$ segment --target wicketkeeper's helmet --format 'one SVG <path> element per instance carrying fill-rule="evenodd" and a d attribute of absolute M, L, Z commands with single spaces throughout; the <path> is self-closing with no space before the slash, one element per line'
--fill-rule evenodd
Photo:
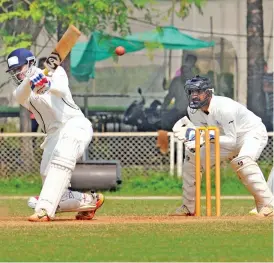
<path fill-rule="evenodd" d="M 212 96 L 214 89 L 213 91 L 212 85 L 210 79 L 206 77 L 202 77 L 198 75 L 186 81 L 185 86 L 184 85 L 189 101 L 189 107 L 192 109 L 199 109 L 209 103 L 209 100 Z M 206 96 L 205 99 L 201 101 L 198 97 L 193 98 L 192 96 L 191 96 L 193 92 L 197 92 L 198 94 L 202 92 L 206 92 Z"/>

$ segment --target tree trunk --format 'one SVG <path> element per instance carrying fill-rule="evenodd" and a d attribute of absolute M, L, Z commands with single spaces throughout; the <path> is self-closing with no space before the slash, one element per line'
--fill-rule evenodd
<path fill-rule="evenodd" d="M 247 108 L 252 111 L 258 116 L 263 118 L 265 114 L 265 99 L 263 89 L 264 60 L 264 41 L 263 37 L 264 33 L 263 24 L 263 13 L 262 0 L 247 0 L 247 73 L 247 88 L 248 86 L 247 95 Z"/>

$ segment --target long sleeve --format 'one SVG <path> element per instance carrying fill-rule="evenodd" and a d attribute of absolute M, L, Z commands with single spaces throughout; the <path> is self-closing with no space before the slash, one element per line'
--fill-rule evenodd
<path fill-rule="evenodd" d="M 31 93 L 31 89 L 30 82 L 28 78 L 25 78 L 19 86 L 14 90 L 13 95 L 17 102 L 23 106 L 28 108 L 27 103 L 27 102 L 29 98 Z"/>
<path fill-rule="evenodd" d="M 51 78 L 50 77 L 51 85 L 50 92 L 59 97 L 65 97 L 67 94 L 67 90 L 69 89 L 68 80 L 67 74 L 63 68 L 59 66 L 53 74 Z"/>
<path fill-rule="evenodd" d="M 236 119 L 236 114 L 235 112 L 231 110 L 232 111 L 228 111 L 222 114 L 221 119 L 221 125 L 223 129 L 225 135 L 221 135 L 220 138 L 220 144 L 221 146 L 229 149 L 231 148 L 235 148 L 237 140 L 237 131 L 236 124 L 237 126 Z"/>

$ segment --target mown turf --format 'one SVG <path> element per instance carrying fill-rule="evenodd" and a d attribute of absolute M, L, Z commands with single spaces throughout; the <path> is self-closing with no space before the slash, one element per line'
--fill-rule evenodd
<path fill-rule="evenodd" d="M 180 205 L 180 201 L 148 200 L 110 200 L 106 198 L 106 202 L 96 215 L 96 224 L 89 222 L 75 222 L 75 224 L 69 224 L 53 222 L 43 224 L 27 223 L 11 224 L 7 221 L 1 221 L 0 230 L 0 261 L 45 261 L 68 261 L 72 262 L 103 261 L 123 261 L 148 262 L 154 261 L 215 262 L 273 262 L 273 221 L 269 219 L 243 216 L 253 207 L 253 200 L 222 200 L 222 215 L 224 219 L 212 220 L 183 220 L 179 223 L 172 223 L 172 216 L 169 223 L 128 223 L 118 222 L 114 224 L 98 224 L 107 216 L 154 216 L 165 215 Z M 15 218 L 27 216 L 32 212 L 26 205 L 26 200 L 0 200 L 0 211 L 5 211 L 5 218 L 10 217 L 11 221 Z"/>
<path fill-rule="evenodd" d="M 272 247 L 273 241 L 271 233 L 271 222 L 266 222 L 221 222 L 208 223 L 168 224 L 158 224 L 92 225 L 78 224 L 74 226 L 39 226 L 35 225 L 23 227 L 15 227 L 1 231 L 1 238 L 3 242 L 1 248 L 1 261 L 68 261 L 72 262 L 81 261 L 141 261 L 145 262 L 150 261 L 190 261 L 233 262 L 240 261 L 273 262 Z"/>

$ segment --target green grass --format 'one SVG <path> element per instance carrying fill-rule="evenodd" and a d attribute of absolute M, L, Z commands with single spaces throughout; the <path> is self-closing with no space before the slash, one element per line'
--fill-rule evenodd
<path fill-rule="evenodd" d="M 23 195 L 36 194 L 40 192 L 41 190 L 41 179 L 39 175 L 35 176 L 31 175 L 25 175 L 27 176 L 17 177 L 0 178 L 0 194 L 11 195 Z"/>
<path fill-rule="evenodd" d="M 175 176 L 171 176 L 167 173 L 149 172 L 147 176 L 141 175 L 132 176 L 124 175 L 122 184 L 117 191 L 108 193 L 108 194 L 113 195 L 181 195 L 182 179 Z M 41 187 L 40 175 L 25 175 L 27 176 L 16 177 L 0 178 L 0 194 L 11 195 L 22 195 L 33 194 L 37 195 L 40 191 Z M 227 167 L 222 169 L 221 178 L 221 191 L 222 195 L 247 195 L 248 192 L 236 175 L 229 167 Z M 212 193 L 214 194 L 215 190 L 214 175 L 213 173 L 211 177 L 212 181 Z M 262 166 L 265 174 L 269 174 L 269 165 L 267 166 Z M 202 181 L 202 193 L 205 194 L 205 180 Z"/>
<path fill-rule="evenodd" d="M 182 178 L 172 177 L 167 174 L 159 174 L 155 173 L 150 176 L 136 176 L 124 178 L 122 185 L 114 192 L 109 193 L 112 195 L 181 195 Z M 18 177 L 4 178 L 0 178 L 0 193 L 7 195 L 16 195 L 37 194 L 40 192 L 41 186 L 40 176 L 39 175 L 35 176 Z M 236 175 L 222 177 L 221 191 L 223 195 L 244 195 L 249 194 L 245 188 L 241 183 Z M 202 188 L 202 193 L 205 193 L 205 185 L 203 181 Z M 212 180 L 212 191 L 214 194 L 215 188 L 214 183 Z"/>
<path fill-rule="evenodd" d="M 162 262 L 166 261 L 181 262 L 199 261 L 206 262 L 228 262 L 241 262 L 245 261 L 249 262 L 253 261 L 260 262 L 272 262 L 271 227 L 269 223 L 263 230 L 259 225 L 252 222 L 247 224 L 234 222 L 230 224 L 220 222 L 208 225 L 204 223 L 194 224 L 169 225 L 167 224 L 147 225 L 104 225 L 99 227 L 94 225 L 79 225 L 67 227 L 57 226 L 46 227 L 44 226 L 30 226 L 22 228 L 14 228 L 1 234 L 1 238 L 5 245 L 1 247 L 2 252 L 1 260 L 6 262 L 17 261 L 33 261 L 76 262 L 105 261 Z M 221 230 L 217 231 L 217 228 L 221 228 Z"/>
<path fill-rule="evenodd" d="M 89 222 L 63 221 L 38 224 L 25 222 L 24 216 L 28 216 L 32 210 L 26 207 L 26 200 L 0 200 L 0 208 L 6 211 L 5 216 L 9 216 L 13 222 L 1 221 L 0 228 L 0 261 L 11 262 L 17 261 L 70 262 L 100 262 L 123 262 L 127 261 L 142 262 L 161 262 L 165 261 L 184 262 L 273 262 L 273 223 L 271 219 L 243 216 L 254 206 L 253 201 L 249 200 L 227 201 L 222 201 L 222 215 L 233 216 L 212 220 L 191 218 L 194 220 L 181 219 L 173 223 L 174 218 L 170 216 L 170 222 L 164 223 L 151 222 L 140 224 L 137 219 L 135 223 L 129 222 L 125 223 L 121 221 L 114 223 L 108 222 L 100 224 L 106 217 L 119 218 L 125 217 L 150 216 L 165 215 L 181 203 L 177 201 L 156 201 L 138 200 L 132 201 L 110 200 L 106 199 L 104 206 L 97 212 L 95 220 Z M 16 224 L 15 217 L 20 217 L 20 222 Z M 62 218 L 68 219 L 67 213 Z M 69 214 L 70 219 L 73 214 Z"/>

